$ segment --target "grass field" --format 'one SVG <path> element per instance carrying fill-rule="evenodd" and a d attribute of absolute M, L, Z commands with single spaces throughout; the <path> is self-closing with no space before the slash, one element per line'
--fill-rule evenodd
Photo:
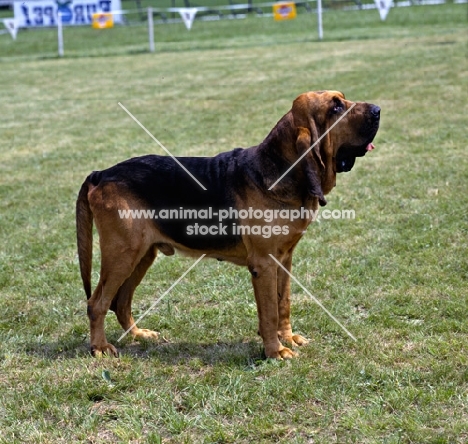
<path fill-rule="evenodd" d="M 324 15 L 325 42 L 316 42 L 315 16 L 303 14 L 295 22 L 277 23 L 265 18 L 195 24 L 190 34 L 177 25 L 156 28 L 157 53 L 147 53 L 144 27 L 141 41 L 131 41 L 121 28 L 109 34 L 92 34 L 90 29 L 66 29 L 66 57 L 56 58 L 55 31 L 21 31 L 15 43 L 6 35 L 0 35 L 1 132 L 0 151 L 0 296 L 2 304 L 0 323 L 0 443 L 386 443 L 466 443 L 468 439 L 467 253 L 468 215 L 466 132 L 468 108 L 466 5 L 394 8 L 382 24 L 376 11 L 330 12 Z M 90 358 L 85 296 L 79 276 L 75 243 L 74 208 L 77 191 L 87 174 L 132 156 L 163 152 L 117 104 L 121 102 L 175 155 L 210 155 L 239 146 L 250 146 L 262 140 L 300 92 L 318 89 L 340 89 L 352 100 L 366 100 L 382 106 L 382 121 L 373 152 L 357 162 L 352 172 L 339 175 L 336 188 L 328 197 L 328 209 L 354 209 L 357 219 L 324 221 L 311 226 L 296 250 L 292 273 L 359 339 L 354 343 L 293 283 L 293 327 L 312 341 L 294 361 L 263 360 L 254 301 L 248 270 L 225 263 L 203 261 L 143 320 L 141 326 L 158 330 L 164 339 L 158 343 L 117 340 L 123 331 L 110 313 L 106 325 L 109 340 L 120 347 L 121 358 Z M 134 315 L 142 314 L 193 263 L 192 259 L 159 257 L 135 295 Z M 96 252 L 92 281 L 97 282 L 99 259 Z"/>

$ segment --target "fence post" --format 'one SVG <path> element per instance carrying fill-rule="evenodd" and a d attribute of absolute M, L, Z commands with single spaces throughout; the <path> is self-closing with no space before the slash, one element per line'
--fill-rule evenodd
<path fill-rule="evenodd" d="M 153 18 L 153 14 L 152 7 L 148 7 L 147 12 L 148 10 L 148 23 L 149 43 L 149 48 L 150 52 L 154 52 L 155 51 L 154 38 L 154 31 Z"/>
<path fill-rule="evenodd" d="M 64 53 L 63 32 L 62 20 L 61 13 L 59 10 L 57 13 L 57 22 L 58 42 L 58 53 L 59 57 L 63 57 Z"/>
<path fill-rule="evenodd" d="M 322 0 L 317 0 L 317 6 L 318 26 L 318 36 L 319 40 L 322 40 L 323 38 L 322 16 Z"/>

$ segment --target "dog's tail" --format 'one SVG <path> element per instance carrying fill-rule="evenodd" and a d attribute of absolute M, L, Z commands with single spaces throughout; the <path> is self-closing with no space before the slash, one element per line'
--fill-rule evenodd
<path fill-rule="evenodd" d="M 93 241 L 92 237 L 93 227 L 93 215 L 89 204 L 88 197 L 89 185 L 91 185 L 91 176 L 89 176 L 82 185 L 77 198 L 76 207 L 76 218 L 77 240 L 77 244 L 79 261 L 81 276 L 85 292 L 88 300 L 91 296 L 91 281 L 92 259 L 92 245 Z"/>

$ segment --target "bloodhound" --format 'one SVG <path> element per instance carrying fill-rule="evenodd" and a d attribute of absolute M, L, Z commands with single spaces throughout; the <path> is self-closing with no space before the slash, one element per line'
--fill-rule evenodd
<path fill-rule="evenodd" d="M 290 271 L 294 248 L 313 219 L 311 212 L 293 220 L 280 217 L 282 210 L 316 210 L 327 203 L 324 196 L 335 186 L 336 173 L 351 171 L 357 157 L 363 156 L 374 147 L 372 143 L 379 126 L 380 108 L 374 104 L 347 101 L 342 93 L 335 90 L 303 93 L 294 100 L 291 110 L 281 118 L 261 144 L 245 149 L 239 148 L 210 157 L 177 157 L 150 155 L 130 159 L 102 171 L 94 171 L 85 180 L 79 192 L 76 207 L 77 241 L 81 275 L 88 302 L 87 312 L 90 324 L 90 346 L 93 355 L 104 353 L 117 356 L 117 349 L 107 341 L 104 330 L 104 318 L 109 309 L 115 312 L 120 325 L 134 337 L 157 338 L 159 333 L 135 326 L 131 311 L 132 295 L 160 250 L 165 255 L 173 255 L 175 250 L 194 257 L 205 256 L 249 267 L 259 318 L 259 333 L 263 341 L 266 356 L 273 358 L 291 358 L 297 354 L 279 341 L 295 346 L 307 344 L 306 338 L 293 333 L 290 321 L 290 277 L 274 259 Z M 92 233 L 93 219 L 99 235 L 101 254 L 100 277 L 96 289 L 91 293 Z M 140 210 L 154 210 L 154 217 L 141 217 Z M 246 217 L 260 214 L 259 210 L 274 216 L 269 218 Z M 186 208 L 192 218 L 174 217 L 185 215 Z M 220 223 L 220 213 L 226 216 Z"/>

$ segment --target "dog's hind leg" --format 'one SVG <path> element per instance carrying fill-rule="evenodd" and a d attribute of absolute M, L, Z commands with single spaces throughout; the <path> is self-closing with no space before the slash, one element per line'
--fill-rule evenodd
<path fill-rule="evenodd" d="M 106 270 L 102 266 L 100 279 L 97 286 L 88 302 L 87 312 L 90 324 L 90 343 L 91 353 L 95 356 L 102 354 L 102 353 L 117 356 L 119 355 L 115 347 L 107 342 L 106 336 L 104 330 L 104 325 L 105 317 L 113 299 L 122 284 L 132 271 L 130 270 L 125 273 L 115 273 L 110 268 L 110 273 L 106 273 Z"/>
<path fill-rule="evenodd" d="M 151 243 L 140 235 L 143 231 L 135 221 L 133 225 L 134 231 L 128 230 L 123 224 L 105 220 L 101 218 L 97 227 L 100 235 L 101 253 L 101 269 L 99 282 L 92 296 L 88 301 L 88 315 L 90 323 L 91 351 L 93 355 L 104 353 L 117 356 L 117 351 L 115 347 L 107 342 L 104 330 L 104 322 L 107 312 L 111 307 L 113 300 L 119 295 L 128 295 L 127 288 L 135 288 L 144 275 L 147 269 L 154 258 L 154 252 L 148 253 Z M 131 299 L 125 303 L 125 296 L 119 296 L 118 300 L 122 300 L 122 312 L 126 311 L 125 304 L 129 304 L 128 308 L 130 312 Z M 124 284 L 123 292 L 119 291 Z M 120 304 L 116 302 L 116 307 Z"/>
<path fill-rule="evenodd" d="M 110 309 L 115 312 L 118 320 L 122 327 L 125 331 L 130 330 L 129 333 L 133 336 L 148 339 L 158 339 L 158 333 L 147 329 L 141 329 L 136 326 L 131 311 L 131 306 L 134 292 L 136 288 L 140 283 L 147 271 L 154 261 L 157 254 L 157 246 L 151 246 L 135 268 L 133 272 L 129 278 L 127 278 L 118 291 L 111 304 Z"/>
<path fill-rule="evenodd" d="M 144 253 L 140 254 L 134 250 L 121 250 L 114 245 L 110 248 L 108 243 L 106 248 L 102 248 L 101 273 L 99 282 L 92 296 L 88 301 L 88 308 L 87 312 L 90 323 L 90 341 L 91 351 L 93 355 L 99 355 L 103 353 L 117 356 L 118 353 L 115 347 L 107 342 L 104 330 L 104 323 L 106 314 L 124 282 L 131 277 L 136 267 L 135 264 L 139 264 Z"/>
<path fill-rule="evenodd" d="M 90 323 L 91 349 L 93 355 L 105 353 L 117 356 L 117 351 L 115 347 L 107 342 L 104 330 L 105 317 L 115 298 L 114 308 L 118 313 L 119 320 L 129 327 L 131 306 L 131 295 L 155 257 L 156 251 L 153 247 L 153 225 L 151 221 L 144 218 L 122 217 L 120 213 L 124 209 L 137 209 L 141 207 L 141 202 L 122 185 L 112 182 L 107 182 L 96 186 L 88 192 L 89 204 L 94 217 L 94 221 L 98 232 L 101 254 L 101 266 L 99 283 L 88 302 L 88 315 Z"/>

